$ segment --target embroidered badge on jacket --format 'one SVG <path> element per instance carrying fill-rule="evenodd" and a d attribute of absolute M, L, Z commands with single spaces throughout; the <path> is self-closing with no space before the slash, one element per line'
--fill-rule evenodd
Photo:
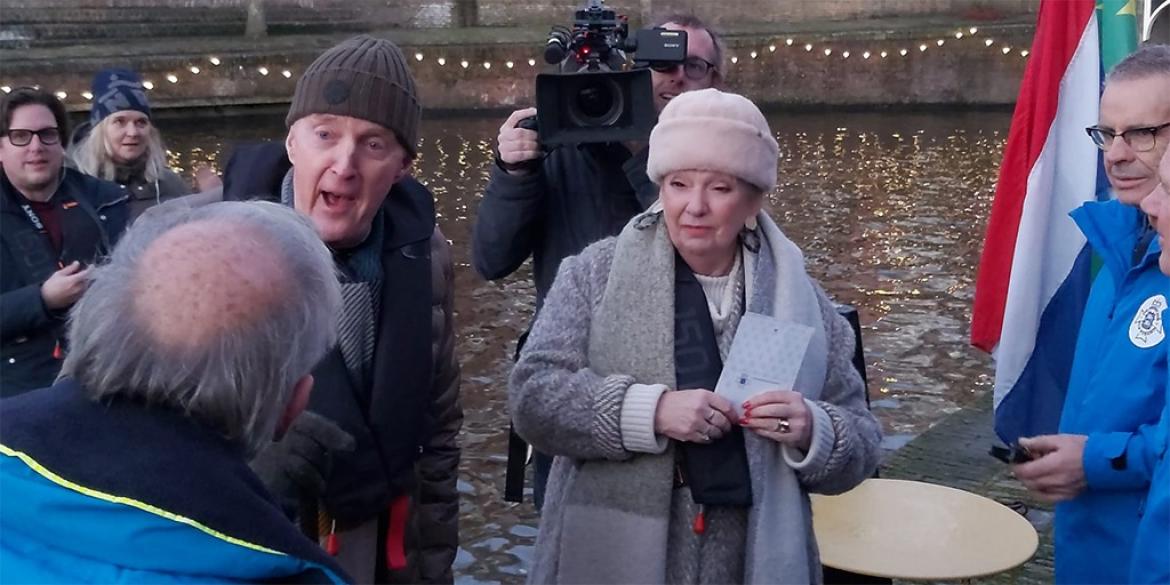
<path fill-rule="evenodd" d="M 1129 334 L 1130 340 L 1136 347 L 1144 349 L 1153 347 L 1159 344 L 1165 337 L 1162 314 L 1167 307 L 1167 298 L 1160 294 L 1147 298 L 1139 308 L 1130 325 Z"/>

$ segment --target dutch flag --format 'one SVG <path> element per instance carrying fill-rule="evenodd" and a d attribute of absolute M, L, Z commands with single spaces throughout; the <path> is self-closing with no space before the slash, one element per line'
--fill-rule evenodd
<path fill-rule="evenodd" d="M 1037 27 L 1011 125 L 992 208 L 976 286 L 971 343 L 995 356 L 994 404 L 996 433 L 1007 443 L 1020 437 L 1057 432 L 1079 325 L 1092 279 L 1092 256 L 1085 239 L 1068 214 L 1083 203 L 1098 198 L 1098 186 L 1106 183 L 1100 174 L 1099 152 L 1083 130 L 1097 122 L 1102 65 L 1095 0 L 1043 0 L 1039 9 Z"/>

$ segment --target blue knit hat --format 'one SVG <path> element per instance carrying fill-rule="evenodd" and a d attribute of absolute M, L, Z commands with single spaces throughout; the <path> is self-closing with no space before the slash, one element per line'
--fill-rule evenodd
<path fill-rule="evenodd" d="M 132 110 L 141 112 L 148 117 L 151 115 L 149 103 L 140 78 L 133 70 L 113 68 L 100 71 L 95 76 L 92 83 L 92 92 L 93 96 L 90 122 L 95 125 L 108 116 L 119 111 Z"/>

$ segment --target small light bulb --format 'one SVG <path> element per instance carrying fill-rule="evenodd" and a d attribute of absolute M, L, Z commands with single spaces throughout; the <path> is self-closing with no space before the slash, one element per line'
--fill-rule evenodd
<path fill-rule="evenodd" d="M 942 46 L 943 46 L 945 42 L 943 39 L 940 39 L 936 41 L 937 46 L 941 47 Z"/>
<path fill-rule="evenodd" d="M 908 54 L 908 50 L 906 49 L 901 49 L 899 52 L 901 56 L 905 56 Z"/>
<path fill-rule="evenodd" d="M 793 40 L 792 38 L 787 38 L 786 41 L 785 40 L 787 46 L 792 46 L 794 41 Z"/>
<path fill-rule="evenodd" d="M 269 73 L 268 67 L 262 66 L 258 68 L 258 72 L 262 75 L 267 76 Z"/>
<path fill-rule="evenodd" d="M 56 97 L 61 100 L 65 100 L 68 96 L 69 95 L 65 92 L 63 91 L 59 91 L 55 93 Z"/>
<path fill-rule="evenodd" d="M 507 61 L 505 64 L 505 65 L 508 69 L 512 69 L 514 66 L 514 62 L 512 61 Z"/>
<path fill-rule="evenodd" d="M 5 93 L 10 93 L 11 91 L 11 87 L 6 85 L 2 86 L 0 86 L 0 91 L 2 91 Z"/>
<path fill-rule="evenodd" d="M 532 58 L 528 59 L 528 64 L 531 66 L 535 66 L 536 64 L 536 60 Z"/>
<path fill-rule="evenodd" d="M 862 55 L 864 59 L 869 59 L 871 55 L 872 54 L 868 51 L 864 51 Z"/>
<path fill-rule="evenodd" d="M 756 59 L 758 57 L 758 53 L 756 51 L 752 51 L 750 54 L 750 55 L 752 59 Z"/>
<path fill-rule="evenodd" d="M 167 74 L 166 78 L 169 82 L 173 84 L 178 82 L 178 79 L 176 75 L 172 74 Z"/>
<path fill-rule="evenodd" d="M 87 100 L 91 100 L 93 99 L 93 95 L 92 93 L 88 91 L 84 91 L 83 93 L 82 91 L 82 96 Z"/>
<path fill-rule="evenodd" d="M 775 52 L 776 48 L 777 47 L 773 44 L 768 47 L 770 52 Z"/>
<path fill-rule="evenodd" d="M 286 69 L 281 72 L 282 76 L 286 78 L 291 78 L 292 74 L 292 72 L 291 71 Z"/>
<path fill-rule="evenodd" d="M 961 31 L 955 33 L 955 38 L 958 39 L 962 39 L 964 35 Z"/>
<path fill-rule="evenodd" d="M 731 56 L 731 63 L 734 64 L 738 63 L 738 58 L 737 56 L 733 56 L 732 58 Z"/>
<path fill-rule="evenodd" d="M 484 68 L 488 70 L 492 69 L 491 68 L 491 63 L 489 62 L 484 62 L 483 65 Z"/>
<path fill-rule="evenodd" d="M 850 52 L 849 51 L 845 51 L 842 53 L 842 57 L 847 59 L 850 56 Z"/>
<path fill-rule="evenodd" d="M 1005 54 L 1005 55 L 1011 52 L 1011 47 L 1007 46 L 1006 46 L 1001 49 L 1003 54 Z"/>
<path fill-rule="evenodd" d="M 209 62 L 214 66 L 218 66 L 221 64 L 221 60 L 217 57 L 213 56 L 209 58 Z"/>
<path fill-rule="evenodd" d="M 462 60 L 460 63 L 461 67 L 465 68 L 466 70 L 469 66 L 469 62 L 466 60 Z"/>
<path fill-rule="evenodd" d="M 148 90 L 153 90 L 155 86 L 154 86 L 153 82 L 147 80 L 143 82 L 143 87 Z"/>
<path fill-rule="evenodd" d="M 1029 51 L 1027 50 L 1022 50 L 1021 49 L 1020 54 L 1022 57 L 1026 57 L 1029 55 Z"/>
<path fill-rule="evenodd" d="M 827 56 L 831 55 L 832 54 L 832 50 L 831 48 L 828 48 L 824 49 L 824 55 Z"/>
<path fill-rule="evenodd" d="M 446 59 L 442 57 L 441 57 L 437 59 L 437 61 L 440 66 L 444 66 L 446 63 Z"/>
<path fill-rule="evenodd" d="M 811 44 L 807 44 L 803 47 L 805 48 L 806 52 L 810 52 L 813 48 L 813 45 Z"/>
<path fill-rule="evenodd" d="M 200 73 L 200 68 L 196 66 L 193 66 L 188 69 L 190 70 L 192 74 L 196 74 L 196 75 Z"/>
<path fill-rule="evenodd" d="M 920 52 L 924 52 L 927 50 L 928 46 L 929 45 L 923 44 L 922 44 L 919 46 Z"/>
<path fill-rule="evenodd" d="M 414 55 L 416 60 L 421 62 L 424 58 L 424 55 L 420 52 Z"/>
<path fill-rule="evenodd" d="M 972 27 L 969 29 L 969 33 L 973 35 L 977 33 L 978 31 L 977 27 Z"/>
<path fill-rule="evenodd" d="M 887 57 L 888 56 L 888 52 L 886 51 L 881 51 L 880 55 L 883 59 Z"/>
<path fill-rule="evenodd" d="M 986 39 L 985 38 L 984 45 L 990 47 L 994 42 L 994 40 L 990 38 Z"/>

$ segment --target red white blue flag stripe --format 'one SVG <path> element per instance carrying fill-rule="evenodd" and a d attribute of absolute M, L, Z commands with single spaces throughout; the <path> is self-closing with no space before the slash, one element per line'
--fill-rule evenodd
<path fill-rule="evenodd" d="M 1091 280 L 1091 257 L 1085 239 L 1067 213 L 1089 200 L 1095 200 L 1098 178 L 1098 151 L 1083 130 L 1097 121 L 1102 71 L 1094 0 L 1043 0 L 1039 10 L 1037 27 L 1011 125 L 991 213 L 977 281 L 972 324 L 972 344 L 994 354 L 996 367 L 994 390 L 996 429 L 1002 440 L 1013 441 L 1020 436 L 1056 432 L 1080 319 Z"/>

